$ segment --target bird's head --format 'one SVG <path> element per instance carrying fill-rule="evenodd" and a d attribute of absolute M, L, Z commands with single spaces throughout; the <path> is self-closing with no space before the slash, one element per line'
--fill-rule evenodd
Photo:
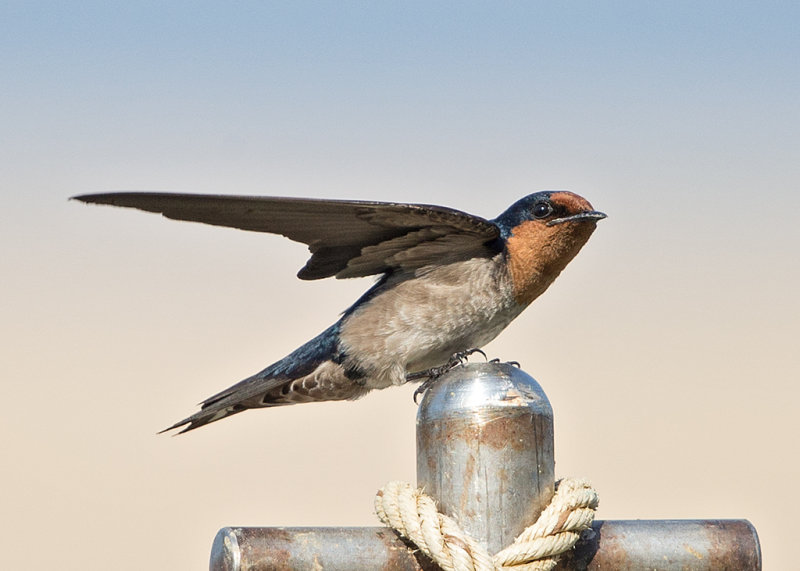
<path fill-rule="evenodd" d="M 595 228 L 597 221 L 606 217 L 604 213 L 596 211 L 587 200 L 576 194 L 565 191 L 544 191 L 529 195 L 515 203 L 494 221 L 500 229 L 505 245 L 516 301 L 525 304 L 529 303 L 544 291 L 588 240 Z"/>

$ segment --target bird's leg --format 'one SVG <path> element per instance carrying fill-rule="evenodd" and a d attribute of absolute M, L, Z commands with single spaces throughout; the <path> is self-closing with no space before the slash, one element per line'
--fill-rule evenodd
<path fill-rule="evenodd" d="M 426 379 L 414 392 L 413 399 L 416 405 L 419 395 L 427 391 L 438 378 L 457 366 L 465 364 L 468 360 L 469 356 L 475 353 L 479 353 L 486 358 L 486 354 L 480 348 L 473 348 L 460 352 L 454 353 L 444 365 L 413 373 L 406 375 L 406 381 L 416 381 L 422 379 Z"/>
<path fill-rule="evenodd" d="M 455 367 L 463 364 L 467 361 L 469 356 L 475 353 L 479 353 L 485 357 L 487 355 L 480 349 L 474 348 L 465 351 L 454 353 L 444 365 L 413 373 L 406 374 L 406 381 L 415 381 L 423 379 L 437 378 Z"/>

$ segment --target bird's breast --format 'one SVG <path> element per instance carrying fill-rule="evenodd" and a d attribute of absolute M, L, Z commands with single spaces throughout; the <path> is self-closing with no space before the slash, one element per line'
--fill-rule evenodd
<path fill-rule="evenodd" d="M 486 344 L 499 334 L 524 308 L 514 301 L 509 274 L 500 254 L 492 258 L 476 258 L 426 270 L 415 276 L 397 276 L 387 282 L 382 290 L 343 319 L 340 332 L 340 343 L 345 354 L 367 374 L 369 387 L 379 388 L 404 382 L 406 372 L 426 369 L 444 363 L 453 353 Z"/>

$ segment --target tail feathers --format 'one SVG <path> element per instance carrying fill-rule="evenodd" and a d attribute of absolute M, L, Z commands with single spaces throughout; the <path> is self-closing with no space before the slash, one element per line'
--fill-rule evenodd
<path fill-rule="evenodd" d="M 284 397 L 282 390 L 290 392 L 286 385 L 302 379 L 316 370 L 320 365 L 327 363 L 338 372 L 342 371 L 333 359 L 338 353 L 338 322 L 284 358 L 256 374 L 200 402 L 201 410 L 162 431 L 163 432 L 186 426 L 180 433 L 192 430 L 251 408 L 287 405 L 303 401 Z M 349 391 L 342 397 L 335 394 L 322 398 L 306 397 L 305 402 L 330 398 L 352 398 L 353 388 L 344 387 L 338 390 Z M 313 391 L 318 384 L 315 380 L 311 387 L 302 387 L 304 392 Z M 323 392 L 322 386 L 316 391 Z"/>
<path fill-rule="evenodd" d="M 260 401 L 264 394 L 290 380 L 285 378 L 264 378 L 261 373 L 244 380 L 213 396 L 200 403 L 201 410 L 165 429 L 158 434 L 189 425 L 177 434 L 181 434 L 254 407 L 265 406 L 264 403 L 253 401 Z"/>
<path fill-rule="evenodd" d="M 215 421 L 223 419 L 243 411 L 249 408 L 239 404 L 213 410 L 209 409 L 202 410 L 158 432 L 160 434 L 185 426 L 187 426 L 176 434 L 181 434 L 190 431 Z"/>

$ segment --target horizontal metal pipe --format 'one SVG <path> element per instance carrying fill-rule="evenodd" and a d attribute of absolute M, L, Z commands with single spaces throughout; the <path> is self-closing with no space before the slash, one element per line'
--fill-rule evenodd
<path fill-rule="evenodd" d="M 616 570 L 707 571 L 732 568 L 738 571 L 761 571 L 761 556 L 758 538 L 754 527 L 747 520 L 608 520 L 595 522 L 591 531 L 587 531 L 572 553 L 564 557 L 556 569 L 563 570 L 589 570 L 612 569 Z M 402 540 L 390 529 L 383 527 L 326 528 L 320 527 L 266 528 L 226 527 L 220 530 L 213 543 L 210 566 L 211 571 L 261 571 L 282 569 L 301 570 L 352 571 L 382 570 L 391 571 L 422 570 L 429 571 L 438 568 Z"/>
<path fill-rule="evenodd" d="M 592 530 L 586 532 L 571 554 L 562 558 L 556 569 L 561 570 L 585 569 L 590 570 L 612 569 L 616 570 L 707 571 L 727 569 L 741 571 L 760 571 L 762 567 L 760 545 L 755 528 L 746 520 L 610 520 L 593 522 Z"/>
<path fill-rule="evenodd" d="M 439 569 L 435 566 L 423 567 L 403 540 L 392 529 L 385 527 L 270 527 L 264 528 L 242 527 L 226 527 L 218 531 L 213 543 L 210 561 L 210 571 L 246 571 L 291 570 L 362 571 L 376 570 L 397 571 L 416 571 L 424 569 Z"/>

